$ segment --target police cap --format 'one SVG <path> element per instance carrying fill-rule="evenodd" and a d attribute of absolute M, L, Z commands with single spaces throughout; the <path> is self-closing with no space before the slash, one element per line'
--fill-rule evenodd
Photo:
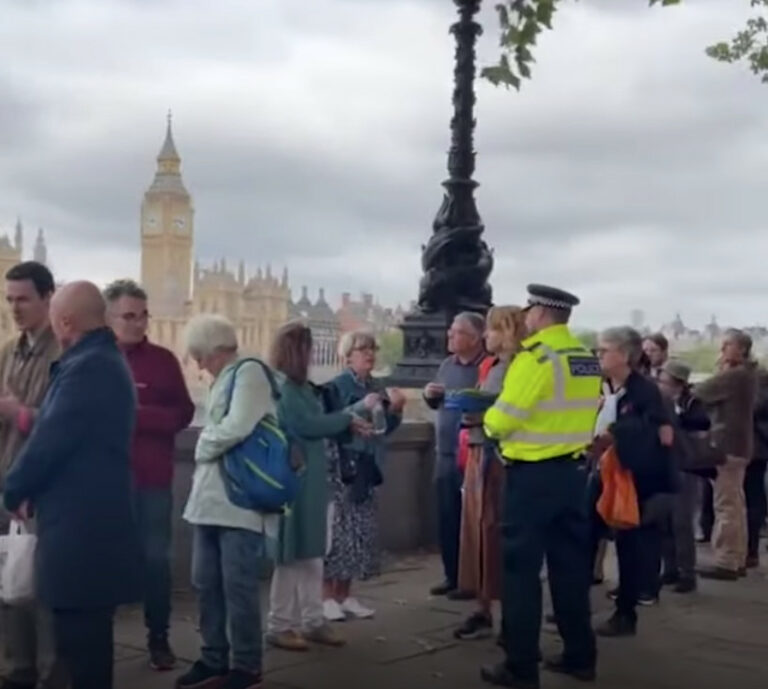
<path fill-rule="evenodd" d="M 580 303 L 580 300 L 574 295 L 561 289 L 549 286 L 537 284 L 531 284 L 526 288 L 529 294 L 528 303 L 528 307 L 537 306 L 542 306 L 548 308 L 569 311 Z"/>

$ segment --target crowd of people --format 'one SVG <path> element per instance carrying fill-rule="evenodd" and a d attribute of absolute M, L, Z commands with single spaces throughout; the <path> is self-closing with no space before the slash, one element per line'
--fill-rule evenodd
<path fill-rule="evenodd" d="M 54 277 L 44 265 L 25 261 L 6 273 L 6 295 L 20 334 L 0 350 L 0 475 L 4 507 L 0 527 L 7 530 L 14 519 L 36 534 L 36 600 L 0 607 L 5 664 L 2 689 L 110 689 L 113 685 L 113 623 L 118 606 L 143 601 L 149 666 L 157 671 L 171 671 L 177 662 L 170 644 L 172 495 L 174 439 L 192 421 L 194 410 L 176 355 L 148 341 L 148 296 L 136 282 L 121 279 L 101 291 L 88 281 L 72 282 L 55 291 Z M 241 354 L 234 325 L 220 315 L 204 314 L 191 319 L 185 333 L 186 352 L 212 379 L 196 449 L 192 487 L 182 515 L 193 527 L 192 581 L 198 593 L 201 658 L 174 683 L 179 688 L 255 689 L 261 685 L 263 642 L 290 651 L 305 651 L 311 643 L 342 647 L 344 640 L 329 622 L 375 615 L 353 595 L 352 582 L 377 575 L 379 567 L 375 489 L 382 482 L 383 438 L 399 426 L 406 400 L 403 393 L 372 378 L 378 344 L 368 332 L 347 333 L 339 346 L 347 367 L 336 379 L 319 388 L 308 380 L 313 345 L 311 331 L 301 323 L 290 323 L 279 331 L 268 364 Z M 301 478 L 291 510 L 282 515 L 243 509 L 228 500 L 220 465 L 226 452 L 245 440 L 267 415 L 274 415 L 290 440 L 290 464 Z M 274 563 L 265 635 L 262 631 L 258 578 L 268 560 Z"/>
<path fill-rule="evenodd" d="M 662 588 L 683 596 L 696 590 L 699 578 L 736 582 L 759 564 L 760 533 L 766 521 L 766 456 L 768 452 L 768 373 L 753 360 L 750 335 L 734 328 L 725 333 L 715 373 L 694 386 L 690 366 L 670 356 L 668 340 L 660 333 L 643 336 L 629 326 L 603 330 L 595 350 L 587 350 L 566 328 L 577 298 L 561 290 L 532 284 L 527 307 L 492 307 L 485 320 L 475 313 L 458 314 L 448 334 L 451 353 L 423 394 L 437 411 L 437 493 L 444 578 L 430 593 L 458 600 L 477 599 L 478 607 L 455 632 L 456 639 L 478 639 L 494 634 L 491 601 L 500 599 L 502 614 L 496 641 L 505 651 L 505 662 L 483 669 L 482 677 L 491 684 L 528 689 L 539 687 L 539 665 L 589 682 L 596 678 L 596 637 L 623 637 L 637 634 L 637 607 L 658 604 Z M 616 527 L 606 524 L 599 509 L 609 448 L 623 470 L 629 470 L 639 513 L 638 523 Z M 619 584 L 605 593 L 616 603 L 614 612 L 592 630 L 589 588 L 604 583 L 603 561 L 610 542 L 616 544 Z M 557 626 L 565 644 L 562 656 L 542 659 L 538 646 L 542 619 L 541 576 L 544 559 L 554 609 L 543 621 Z M 474 378 L 478 388 L 497 397 L 486 414 L 468 413 L 444 402 L 448 391 L 469 386 Z M 696 567 L 696 541 L 713 543 L 714 565 Z"/>
<path fill-rule="evenodd" d="M 594 680 L 597 651 L 590 613 L 589 587 L 601 581 L 606 543 L 614 540 L 620 567 L 615 613 L 595 629 L 600 636 L 627 636 L 636 633 L 637 606 L 655 604 L 664 585 L 683 595 L 696 589 L 698 576 L 734 582 L 759 563 L 759 534 L 766 516 L 764 480 L 768 450 L 768 374 L 753 363 L 749 336 L 736 330 L 727 332 L 717 373 L 700 385 L 690 386 L 690 368 L 669 357 L 668 344 L 660 334 L 644 339 L 629 327 L 603 331 L 596 350 L 588 350 L 566 325 L 579 299 L 561 290 L 532 285 L 526 307 L 494 306 L 487 315 L 459 313 L 448 332 L 450 354 L 423 396 L 436 413 L 435 483 L 444 580 L 432 589 L 432 595 L 476 602 L 476 608 L 454 634 L 463 641 L 496 634 L 506 660 L 481 672 L 484 679 L 496 685 L 536 689 L 541 660 L 549 670 Z M 159 672 L 174 670 L 176 658 L 170 643 L 173 455 L 176 435 L 190 424 L 195 410 L 175 354 L 148 341 L 148 295 L 132 280 L 119 280 L 101 291 L 89 281 L 72 282 L 55 291 L 53 276 L 43 264 L 25 261 L 6 273 L 6 295 L 20 334 L 0 350 L 0 474 L 3 502 L 0 529 L 19 521 L 36 534 L 36 600 L 1 606 L 5 667 L 2 689 L 109 689 L 113 686 L 114 614 L 120 605 L 143 602 L 149 666 Z M 384 438 L 401 424 L 407 396 L 373 377 L 378 343 L 369 332 L 348 332 L 339 344 L 345 370 L 324 386 L 311 383 L 312 333 L 302 322 L 288 323 L 278 332 L 268 363 L 242 354 L 234 326 L 223 316 L 202 313 L 187 323 L 185 351 L 212 380 L 195 452 L 194 480 L 182 514 L 193 530 L 191 581 L 198 593 L 200 657 L 174 684 L 180 689 L 255 689 L 261 685 L 263 645 L 301 653 L 314 644 L 338 648 L 346 643 L 333 622 L 376 614 L 353 595 L 353 585 L 380 572 L 376 493 L 383 480 Z M 289 439 L 289 464 L 299 478 L 297 495 L 283 515 L 246 509 L 229 500 L 221 459 L 272 417 Z M 597 510 L 609 447 L 632 475 L 641 517 L 632 528 L 610 529 Z M 545 559 L 556 625 L 565 643 L 562 656 L 542 659 L 538 646 L 542 618 L 541 573 Z M 482 411 L 447 402 L 453 393 L 477 387 L 489 404 Z M 274 564 L 264 632 L 258 578 L 267 560 Z M 700 539 L 712 539 L 716 566 L 696 569 L 696 521 Z M 491 609 L 501 600 L 502 620 L 495 626 Z M 714 460 L 700 462 L 704 447 Z"/>

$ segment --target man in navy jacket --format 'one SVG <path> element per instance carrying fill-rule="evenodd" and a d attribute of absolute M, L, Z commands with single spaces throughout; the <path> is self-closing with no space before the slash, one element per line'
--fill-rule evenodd
<path fill-rule="evenodd" d="M 71 675 L 72 689 L 112 689 L 114 608 L 140 599 L 137 568 L 139 549 L 132 510 L 130 449 L 136 408 L 134 385 L 123 356 L 105 322 L 105 304 L 97 287 L 85 281 L 66 285 L 51 299 L 51 324 L 64 353 L 53 368 L 50 386 L 36 417 L 31 434 L 8 475 L 4 492 L 5 508 L 23 520 L 35 512 L 38 538 L 36 568 L 38 598 L 53 611 L 58 658 Z"/>

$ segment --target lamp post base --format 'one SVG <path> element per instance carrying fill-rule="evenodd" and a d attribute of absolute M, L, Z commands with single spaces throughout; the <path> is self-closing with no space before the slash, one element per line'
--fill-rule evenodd
<path fill-rule="evenodd" d="M 416 311 L 406 316 L 400 326 L 403 333 L 403 358 L 397 365 L 388 382 L 392 385 L 405 388 L 421 388 L 434 379 L 438 368 L 447 355 L 447 332 L 454 316 L 444 311 L 432 313 L 423 313 Z"/>

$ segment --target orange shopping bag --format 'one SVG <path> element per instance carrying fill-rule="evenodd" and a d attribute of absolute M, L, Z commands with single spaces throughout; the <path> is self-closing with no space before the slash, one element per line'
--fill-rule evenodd
<path fill-rule="evenodd" d="M 610 446 L 603 454 L 600 461 L 600 473 L 602 485 L 602 492 L 596 506 L 598 513 L 609 527 L 621 530 L 639 527 L 640 522 L 639 503 L 632 473 L 621 466 L 614 447 Z"/>

